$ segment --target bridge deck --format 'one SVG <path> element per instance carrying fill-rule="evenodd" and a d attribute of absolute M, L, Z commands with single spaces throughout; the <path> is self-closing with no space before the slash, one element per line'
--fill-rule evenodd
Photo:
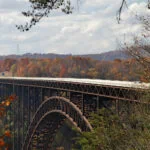
<path fill-rule="evenodd" d="M 112 80 L 108 80 L 92 79 L 86 79 L 70 78 L 51 78 L 35 77 L 0 77 L 0 80 L 4 80 L 2 79 L 8 80 L 6 79 L 11 80 L 18 80 L 35 81 L 44 81 L 55 82 L 66 83 L 83 84 L 96 85 L 103 86 L 101 85 L 105 86 L 122 87 L 129 88 L 133 88 L 146 89 L 150 89 L 150 83 L 144 83 L 137 81 L 129 82 L 131 81 L 124 81 Z"/>

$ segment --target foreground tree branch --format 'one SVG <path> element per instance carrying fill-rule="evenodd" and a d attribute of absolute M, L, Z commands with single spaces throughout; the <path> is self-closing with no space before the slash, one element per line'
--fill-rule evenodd
<path fill-rule="evenodd" d="M 48 17 L 48 16 L 52 10 L 62 9 L 61 10 L 62 12 L 66 14 L 68 14 L 72 13 L 73 7 L 72 8 L 70 0 L 32 0 L 28 1 L 31 3 L 31 10 L 30 10 L 26 12 L 22 12 L 22 14 L 26 17 L 30 17 L 31 19 L 29 23 L 28 22 L 24 25 L 16 25 L 17 28 L 21 31 L 27 31 L 32 28 L 32 26 L 36 25 L 36 23 L 37 23 L 44 17 Z"/>
<path fill-rule="evenodd" d="M 121 3 L 121 4 L 117 13 L 117 19 L 118 23 L 120 23 L 121 17 L 122 12 L 124 7 L 127 7 L 128 9 L 127 0 L 122 0 Z M 150 9 L 150 0 L 147 0 L 147 8 Z"/>
<path fill-rule="evenodd" d="M 73 7 L 71 5 L 71 1 L 69 0 L 29 0 L 29 1 L 31 4 L 31 10 L 29 10 L 26 12 L 22 12 L 23 15 L 31 18 L 30 22 L 26 22 L 26 24 L 24 25 L 16 25 L 17 28 L 21 31 L 28 31 L 35 25 L 44 17 L 48 17 L 51 11 L 54 10 L 58 10 L 60 9 L 63 13 L 68 14 L 72 13 Z M 127 0 L 121 0 L 121 4 L 118 11 L 117 12 L 117 20 L 119 24 L 121 19 L 121 14 L 123 10 L 124 7 L 128 7 L 127 2 Z M 147 5 L 148 9 L 150 9 L 150 0 L 148 0 Z M 76 0 L 79 6 L 79 1 L 81 0 Z"/>
<path fill-rule="evenodd" d="M 130 45 L 125 42 L 121 49 L 123 49 L 130 55 L 137 60 L 137 62 L 143 66 L 144 70 L 143 74 L 145 75 L 145 81 L 149 82 L 150 80 L 150 15 L 145 15 L 147 16 L 137 16 L 137 19 L 142 23 L 143 27 L 143 32 L 141 36 L 139 37 L 137 36 L 133 38 L 134 43 L 131 45 Z"/>
<path fill-rule="evenodd" d="M 11 126 L 10 124 L 6 124 L 5 121 L 7 118 L 7 113 L 8 109 L 13 102 L 17 99 L 16 95 L 12 95 L 8 97 L 3 101 L 0 100 L 0 123 L 1 121 L 0 128 L 0 150 L 4 150 L 4 149 L 6 150 L 11 149 L 11 144 L 12 144 L 11 142 L 12 134 L 10 130 L 10 126 Z"/>
<path fill-rule="evenodd" d="M 124 6 L 128 7 L 127 6 L 126 0 L 122 0 L 121 5 L 118 11 L 117 15 L 117 19 L 118 23 L 120 22 L 121 18 L 121 14 Z"/>

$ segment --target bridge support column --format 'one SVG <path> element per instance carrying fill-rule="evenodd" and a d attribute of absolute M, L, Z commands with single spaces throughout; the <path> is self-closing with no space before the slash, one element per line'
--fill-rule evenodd
<path fill-rule="evenodd" d="M 97 106 L 97 111 L 98 111 L 100 107 L 99 104 L 99 100 L 100 100 L 98 95 L 96 100 L 97 102 L 96 106 L 97 104 L 96 108 Z"/>
<path fill-rule="evenodd" d="M 42 87 L 40 90 L 40 97 L 41 95 L 40 100 L 40 104 L 44 99 L 44 89 Z"/>
<path fill-rule="evenodd" d="M 38 108 L 37 104 L 39 100 L 39 93 L 36 88 L 35 86 L 32 90 L 33 90 L 32 94 L 33 100 L 33 110 L 32 117 L 36 111 L 37 106 Z"/>
<path fill-rule="evenodd" d="M 19 85 L 17 89 L 18 97 L 18 101 L 17 99 L 18 103 L 18 113 L 17 111 L 18 115 L 18 136 L 17 134 L 18 138 L 18 149 L 21 149 L 22 141 L 22 129 L 21 131 L 22 125 L 22 115 L 23 111 L 22 106 L 22 99 L 23 101 L 22 96 L 22 87 L 20 86 Z"/>
<path fill-rule="evenodd" d="M 21 116 L 22 128 L 22 137 L 21 148 L 23 145 L 25 133 L 24 129 L 25 131 L 25 122 L 26 124 L 25 116 L 24 111 L 25 113 L 25 106 L 24 108 L 25 98 L 25 90 L 24 86 L 22 86 L 21 93 L 21 106 L 22 112 Z"/>
<path fill-rule="evenodd" d="M 82 93 L 81 97 L 82 103 L 82 112 L 84 116 L 84 95 Z"/>
<path fill-rule="evenodd" d="M 28 103 L 27 105 L 28 109 L 28 118 L 27 116 L 28 120 L 28 125 L 27 126 L 31 125 L 30 124 L 30 117 L 31 119 L 30 114 L 30 110 L 31 112 L 30 107 L 30 87 L 28 87 L 28 95 L 27 99 Z"/>
<path fill-rule="evenodd" d="M 4 84 L 1 83 L 1 98 L 0 96 L 1 100 L 2 102 L 4 98 Z"/>
<path fill-rule="evenodd" d="M 71 96 L 71 92 L 67 92 L 66 90 L 66 96 L 70 101 Z"/>

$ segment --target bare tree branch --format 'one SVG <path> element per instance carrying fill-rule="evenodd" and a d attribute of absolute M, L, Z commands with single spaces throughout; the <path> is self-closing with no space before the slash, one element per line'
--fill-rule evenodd
<path fill-rule="evenodd" d="M 124 6 L 128 7 L 127 6 L 126 0 L 122 0 L 121 5 L 117 13 L 117 20 L 119 24 L 121 19 L 121 14 Z"/>
<path fill-rule="evenodd" d="M 124 43 L 123 47 L 124 51 L 125 51 L 131 56 L 137 60 L 137 62 L 143 66 L 144 70 L 145 79 L 148 81 L 150 81 L 150 15 L 146 15 L 148 16 L 137 16 L 137 19 L 140 20 L 143 26 L 143 30 L 144 29 L 141 37 L 134 37 L 133 39 L 134 43 L 131 45 Z"/>
<path fill-rule="evenodd" d="M 127 7 L 128 9 L 127 0 L 122 0 L 121 3 L 121 4 L 117 13 L 117 19 L 118 23 L 120 23 L 121 17 L 122 12 L 124 7 Z M 147 8 L 150 9 L 150 0 L 147 0 Z"/>
<path fill-rule="evenodd" d="M 68 14 L 72 13 L 73 7 L 72 8 L 70 0 L 29 0 L 29 1 L 31 4 L 31 10 L 30 10 L 26 12 L 22 12 L 23 15 L 27 17 L 31 17 L 31 18 L 30 22 L 28 22 L 24 25 L 16 25 L 17 28 L 21 31 L 28 31 L 35 25 L 44 17 L 48 17 L 51 11 L 57 9 L 61 9 L 64 13 Z M 121 4 L 118 11 L 117 12 L 117 19 L 118 23 L 120 23 L 121 17 L 122 12 L 124 7 L 128 7 L 127 2 L 127 0 L 121 0 Z M 150 0 L 148 0 L 147 5 L 148 9 L 150 9 Z M 77 2 L 78 7 L 80 4 L 79 5 L 80 0 L 76 0 Z"/>

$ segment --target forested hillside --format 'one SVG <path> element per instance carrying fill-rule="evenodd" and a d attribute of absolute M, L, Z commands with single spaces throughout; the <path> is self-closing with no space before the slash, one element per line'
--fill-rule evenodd
<path fill-rule="evenodd" d="M 65 58 L 70 56 L 83 57 L 87 58 L 91 58 L 95 60 L 109 60 L 120 59 L 124 59 L 131 58 L 131 56 L 127 55 L 125 51 L 121 51 L 122 50 L 118 51 L 111 51 L 99 54 L 90 54 L 80 55 L 64 54 L 47 53 L 45 54 L 33 53 L 35 54 L 28 53 L 21 55 L 9 55 L 5 56 L 1 55 L 0 58 L 0 60 L 3 60 L 9 58 L 18 59 L 25 58 L 29 58 L 42 59 L 47 58 L 51 59 L 58 58 Z"/>
<path fill-rule="evenodd" d="M 112 61 L 102 61 L 94 60 L 90 58 L 78 57 L 69 56 L 65 58 L 45 59 L 31 59 L 27 58 L 17 59 L 9 59 L 1 60 L 0 63 L 0 72 L 11 72 L 13 76 L 27 76 L 36 77 L 34 76 L 43 77 L 65 77 L 84 78 L 92 78 L 103 79 L 118 80 L 139 81 L 145 81 L 145 79 L 143 73 L 143 67 L 142 67 L 133 59 L 122 60 L 120 59 L 116 59 Z"/>

